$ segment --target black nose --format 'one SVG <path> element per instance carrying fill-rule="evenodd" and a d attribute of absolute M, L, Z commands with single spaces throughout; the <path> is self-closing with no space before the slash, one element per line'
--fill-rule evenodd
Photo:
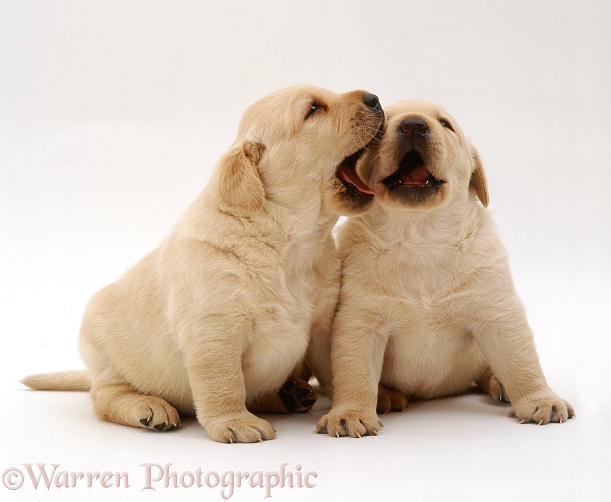
<path fill-rule="evenodd" d="M 399 127 L 400 134 L 407 136 L 408 138 L 415 139 L 418 137 L 424 137 L 428 134 L 429 130 L 427 123 L 423 120 L 419 118 L 407 118 L 402 121 Z"/>
<path fill-rule="evenodd" d="M 381 110 L 381 106 L 378 98 L 375 94 L 368 93 L 363 96 L 362 100 L 365 105 L 369 108 L 375 111 L 377 111 Z"/>

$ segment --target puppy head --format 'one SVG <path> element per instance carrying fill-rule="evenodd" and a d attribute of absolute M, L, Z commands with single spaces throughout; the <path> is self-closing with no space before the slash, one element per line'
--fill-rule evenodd
<path fill-rule="evenodd" d="M 457 198 L 476 196 L 485 207 L 488 203 L 488 194 L 484 171 L 478 154 L 465 137 L 454 119 L 440 107 L 432 103 L 418 100 L 405 100 L 394 104 L 386 109 L 387 120 L 382 138 L 359 163 L 357 170 L 375 191 L 378 201 L 387 208 L 418 210 L 427 210 L 439 207 Z"/>
<path fill-rule="evenodd" d="M 245 211 L 258 211 L 267 200 L 289 208 L 308 206 L 308 211 L 320 214 L 354 214 L 366 210 L 372 201 L 373 193 L 358 177 L 354 169 L 357 159 L 383 126 L 384 115 L 377 97 L 364 91 L 355 91 L 343 94 L 336 94 L 325 89 L 311 86 L 292 86 L 265 97 L 247 109 L 242 118 L 235 144 L 221 163 L 220 193 L 226 202 Z"/>

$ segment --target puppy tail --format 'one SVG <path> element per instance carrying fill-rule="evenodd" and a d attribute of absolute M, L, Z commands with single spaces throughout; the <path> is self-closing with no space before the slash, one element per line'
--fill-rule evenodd
<path fill-rule="evenodd" d="M 67 371 L 32 375 L 21 380 L 21 383 L 35 390 L 75 391 L 89 391 L 91 387 L 91 378 L 87 370 L 78 370 L 76 371 Z"/>

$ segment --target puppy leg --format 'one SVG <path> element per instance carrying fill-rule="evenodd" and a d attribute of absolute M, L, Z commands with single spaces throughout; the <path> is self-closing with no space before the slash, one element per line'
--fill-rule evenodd
<path fill-rule="evenodd" d="M 95 413 L 101 418 L 110 422 L 158 431 L 165 431 L 173 429 L 180 425 L 180 418 L 175 408 L 159 397 L 143 395 L 139 393 L 130 384 L 114 382 L 100 383 L 94 382 L 91 393 Z"/>
<path fill-rule="evenodd" d="M 200 323 L 201 332 L 185 334 L 183 339 L 188 342 L 183 345 L 190 348 L 184 354 L 184 362 L 192 390 L 197 419 L 213 440 L 229 443 L 240 442 L 252 443 L 275 438 L 277 433 L 271 424 L 249 412 L 246 407 L 246 391 L 242 367 L 243 347 L 247 326 L 239 322 L 227 322 L 224 316 L 220 316 L 217 323 Z"/>
<path fill-rule="evenodd" d="M 538 360 L 532 334 L 527 322 L 522 306 L 517 298 L 508 296 L 505 303 L 493 309 L 479 312 L 478 318 L 472 319 L 471 329 L 493 371 L 512 405 L 510 416 L 517 418 L 521 423 L 534 422 L 541 425 L 551 422 L 563 422 L 575 416 L 572 406 L 566 401 L 558 397 L 547 384 Z M 488 385 L 490 389 L 495 387 L 494 381 L 489 380 Z M 503 316 L 497 316 L 494 312 L 502 312 Z"/>
<path fill-rule="evenodd" d="M 378 390 L 376 411 L 380 414 L 389 414 L 391 411 L 402 412 L 406 410 L 408 406 L 408 401 L 405 395 L 397 390 L 380 385 L 379 384 Z"/>
<path fill-rule="evenodd" d="M 376 436 L 383 425 L 376 413 L 378 386 L 382 368 L 385 348 L 389 333 L 381 333 L 373 328 L 365 329 L 363 320 L 348 320 L 344 323 L 339 313 L 332 342 L 333 378 L 333 404 L 330 412 L 319 420 L 316 432 L 329 434 L 337 437 L 344 436 L 361 437 L 368 434 Z"/>

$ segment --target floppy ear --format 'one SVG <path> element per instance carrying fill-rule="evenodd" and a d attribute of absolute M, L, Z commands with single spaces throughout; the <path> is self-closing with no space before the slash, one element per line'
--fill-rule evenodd
<path fill-rule="evenodd" d="M 487 183 L 485 174 L 481 160 L 477 151 L 473 148 L 473 159 L 475 167 L 470 180 L 470 189 L 473 189 L 484 207 L 487 207 L 489 202 Z"/>
<path fill-rule="evenodd" d="M 263 144 L 251 141 L 245 141 L 244 143 L 235 147 L 227 153 L 221 164 L 221 169 L 219 189 L 222 197 L 228 204 L 248 212 L 255 212 L 261 209 L 265 200 L 264 188 L 259 175 L 257 167 L 266 149 Z"/>

